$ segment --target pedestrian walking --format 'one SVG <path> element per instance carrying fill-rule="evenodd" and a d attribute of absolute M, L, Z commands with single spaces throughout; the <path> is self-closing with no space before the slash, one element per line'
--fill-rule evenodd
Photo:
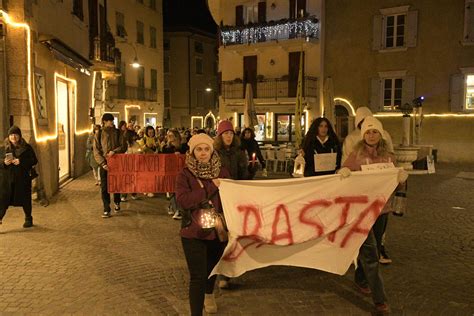
<path fill-rule="evenodd" d="M 380 269 L 379 268 L 379 256 L 375 232 L 377 221 L 370 231 L 366 239 L 360 249 L 357 261 L 357 267 L 355 273 L 355 282 L 362 293 L 371 294 L 377 312 L 388 312 L 389 308 Z M 360 171 L 362 165 L 378 163 L 387 163 L 395 161 L 395 157 L 387 148 L 387 143 L 383 136 L 384 135 L 382 123 L 374 117 L 367 117 L 360 128 L 364 139 L 357 143 L 354 150 L 344 163 L 342 168 L 337 172 L 344 176 L 349 176 L 351 171 Z M 404 183 L 408 176 L 406 171 L 400 169 L 398 180 L 400 183 Z M 390 203 L 387 203 L 382 211 L 382 214 L 390 211 Z"/>
<path fill-rule="evenodd" d="M 257 158 L 263 170 L 267 167 L 265 161 L 258 144 L 255 139 L 255 135 L 254 131 L 250 128 L 245 128 L 241 135 L 241 148 L 246 151 L 249 162 L 248 169 L 249 174 L 248 179 L 253 179 L 256 174 L 258 165 L 255 163 Z"/>
<path fill-rule="evenodd" d="M 99 166 L 94 157 L 93 148 L 94 139 L 97 134 L 100 130 L 101 129 L 100 125 L 94 125 L 93 131 L 90 133 L 86 143 L 86 155 L 85 157 L 88 164 L 91 167 L 95 181 L 95 185 L 100 185 L 100 179 Z"/>
<path fill-rule="evenodd" d="M 115 154 L 124 153 L 127 148 L 123 136 L 113 123 L 113 115 L 109 113 L 105 113 L 102 117 L 102 129 L 99 131 L 94 140 L 94 155 L 96 162 L 100 165 L 101 188 L 101 194 L 103 205 L 103 212 L 102 217 L 107 218 L 111 216 L 110 199 L 110 195 L 108 191 L 108 170 L 107 159 Z M 114 206 L 114 210 L 116 213 L 120 212 L 120 193 L 113 193 Z"/>
<path fill-rule="evenodd" d="M 341 164 L 342 149 L 338 138 L 330 122 L 327 118 L 320 117 L 313 121 L 308 130 L 303 141 L 303 153 L 305 160 L 305 164 L 304 177 L 333 174 L 340 168 Z M 334 158 L 334 169 L 317 170 L 315 166 L 315 160 L 323 154 L 333 154 L 331 158 Z"/>
<path fill-rule="evenodd" d="M 202 315 L 203 306 L 207 313 L 217 313 L 217 307 L 213 293 L 216 276 L 208 277 L 222 255 L 226 244 L 219 240 L 215 230 L 204 231 L 199 223 L 196 213 L 202 206 L 203 201 L 212 205 L 217 212 L 222 213 L 222 205 L 218 194 L 219 178 L 228 178 L 229 174 L 226 169 L 222 167 L 219 155 L 214 151 L 212 138 L 205 134 L 199 134 L 192 137 L 189 142 L 189 150 L 186 155 L 186 166 L 177 177 L 176 188 L 177 203 L 185 210 L 182 222 L 180 234 L 183 248 L 190 276 L 189 289 L 189 298 L 191 315 Z"/>
<path fill-rule="evenodd" d="M 36 173 L 33 168 L 38 162 L 37 158 L 33 149 L 25 140 L 22 136 L 20 128 L 16 126 L 12 126 L 8 131 L 8 135 L 0 149 L 0 224 L 2 224 L 3 219 L 9 206 L 22 206 L 24 211 L 25 219 L 23 227 L 28 228 L 33 226 L 32 207 L 32 178 Z"/>

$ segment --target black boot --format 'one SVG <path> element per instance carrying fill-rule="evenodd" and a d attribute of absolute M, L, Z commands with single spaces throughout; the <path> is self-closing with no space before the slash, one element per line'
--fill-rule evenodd
<path fill-rule="evenodd" d="M 24 219 L 26 220 L 25 221 L 23 225 L 24 228 L 28 228 L 33 226 L 33 219 L 32 217 L 28 217 Z"/>

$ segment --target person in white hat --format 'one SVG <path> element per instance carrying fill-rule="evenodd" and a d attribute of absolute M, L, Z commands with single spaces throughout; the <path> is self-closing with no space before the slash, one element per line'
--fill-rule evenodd
<path fill-rule="evenodd" d="M 342 163 L 344 163 L 349 156 L 353 151 L 356 144 L 361 140 L 362 140 L 361 127 L 366 117 L 372 117 L 373 115 L 370 109 L 366 107 L 360 107 L 356 110 L 355 123 L 355 128 L 344 140 L 342 151 Z M 392 139 L 388 132 L 384 130 L 383 133 L 383 138 L 385 139 L 388 152 L 394 152 Z"/>
<path fill-rule="evenodd" d="M 387 218 L 387 214 L 381 214 L 374 224 L 367 238 L 364 242 L 359 251 L 358 262 L 355 274 L 355 282 L 361 292 L 372 295 L 377 312 L 385 312 L 389 310 L 383 282 L 379 268 L 379 264 L 381 248 L 381 240 L 386 228 Z M 395 157 L 388 149 L 382 123 L 377 119 L 371 116 L 367 116 L 361 126 L 362 140 L 357 143 L 354 150 L 343 164 L 343 168 L 337 172 L 344 177 L 350 176 L 351 171 L 360 171 L 362 165 L 378 163 L 384 163 L 395 162 Z M 406 181 L 408 176 L 407 172 L 401 169 L 398 176 L 398 181 L 403 184 Z M 382 213 L 386 213 L 389 209 L 388 202 Z"/>

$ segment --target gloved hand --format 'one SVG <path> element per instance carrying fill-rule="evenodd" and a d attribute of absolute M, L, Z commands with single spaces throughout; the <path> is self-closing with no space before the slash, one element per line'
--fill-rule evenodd
<path fill-rule="evenodd" d="M 337 174 L 339 174 L 343 177 L 341 178 L 346 178 L 350 176 L 351 174 L 351 170 L 349 168 L 345 167 L 342 168 L 337 171 Z"/>
<path fill-rule="evenodd" d="M 398 177 L 398 181 L 399 183 L 403 183 L 407 180 L 408 176 L 408 172 L 403 169 L 399 169 Z"/>

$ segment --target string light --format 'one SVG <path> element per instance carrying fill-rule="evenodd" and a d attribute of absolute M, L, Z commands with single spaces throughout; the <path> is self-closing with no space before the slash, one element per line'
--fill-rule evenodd
<path fill-rule="evenodd" d="M 350 108 L 352 112 L 352 115 L 355 116 L 356 114 L 355 110 L 353 106 L 349 100 L 343 98 L 337 97 L 333 99 L 335 100 L 333 101 L 341 101 L 347 104 Z"/>
<path fill-rule="evenodd" d="M 474 117 L 474 113 L 463 113 L 459 114 L 455 113 L 441 113 L 439 114 L 433 113 L 429 114 L 423 114 L 423 117 L 453 117 L 457 118 L 466 117 Z M 401 113 L 378 113 L 373 115 L 375 117 L 401 117 L 404 115 Z M 408 115 L 412 116 L 414 115 L 410 114 Z"/>
<path fill-rule="evenodd" d="M 221 39 L 223 45 L 242 44 L 256 43 L 261 41 L 284 40 L 292 38 L 298 38 L 315 39 L 319 39 L 319 21 L 314 17 L 313 17 L 302 20 L 288 20 L 275 24 L 270 24 L 248 25 L 244 27 L 225 27 L 221 28 Z"/>
<path fill-rule="evenodd" d="M 207 120 L 210 116 L 212 118 L 214 122 L 214 126 L 212 127 L 215 127 L 216 122 L 216 118 L 212 112 L 213 111 L 209 111 L 209 113 L 204 117 L 204 121 L 207 122 Z"/>
<path fill-rule="evenodd" d="M 201 128 L 203 125 L 203 117 L 201 116 L 191 116 L 191 128 L 193 128 L 193 121 L 196 119 L 201 121 Z"/>

